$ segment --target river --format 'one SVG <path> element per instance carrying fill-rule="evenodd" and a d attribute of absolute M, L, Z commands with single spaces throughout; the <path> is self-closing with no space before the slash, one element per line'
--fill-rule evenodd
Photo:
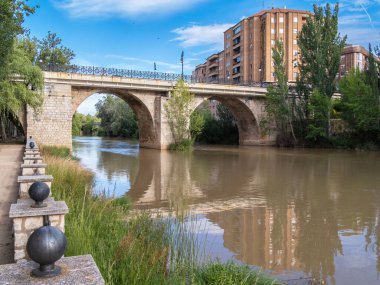
<path fill-rule="evenodd" d="M 231 259 L 262 268 L 284 280 L 311 277 L 325 280 L 327 284 L 345 285 L 380 284 L 380 153 L 331 150 L 278 149 L 267 147 L 229 147 L 207 146 L 197 147 L 193 153 L 187 154 L 138 148 L 138 141 L 117 140 L 94 137 L 74 137 L 73 142 L 73 153 L 80 158 L 82 165 L 95 173 L 96 191 L 118 196 L 129 195 L 137 208 L 158 209 L 163 212 L 171 211 L 179 215 L 194 214 L 200 229 L 196 234 L 206 248 L 211 257 L 226 261 Z"/>

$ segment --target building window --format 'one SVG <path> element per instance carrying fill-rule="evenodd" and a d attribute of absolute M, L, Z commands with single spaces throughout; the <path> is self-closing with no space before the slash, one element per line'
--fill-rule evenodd
<path fill-rule="evenodd" d="M 226 76 L 229 77 L 230 76 L 230 72 L 228 71 L 226 71 Z"/>
<path fill-rule="evenodd" d="M 294 45 L 297 45 L 297 39 L 294 39 L 293 42 Z"/>
<path fill-rule="evenodd" d="M 239 33 L 241 30 L 241 26 L 236 27 L 233 31 L 234 36 L 235 35 Z"/>
<path fill-rule="evenodd" d="M 298 72 L 294 72 L 293 75 L 294 78 L 298 78 Z"/>
<path fill-rule="evenodd" d="M 227 62 L 226 65 L 226 67 L 230 66 L 230 62 Z"/>
<path fill-rule="evenodd" d="M 237 74 L 240 73 L 240 66 L 233 68 L 233 74 Z"/>
<path fill-rule="evenodd" d="M 271 30 L 271 34 L 275 34 L 275 29 L 272 28 Z"/>
<path fill-rule="evenodd" d="M 296 60 L 293 64 L 294 67 L 297 67 L 298 66 L 298 62 Z"/>
<path fill-rule="evenodd" d="M 280 17 L 279 20 L 280 23 L 283 23 L 284 22 L 284 18 L 282 17 Z"/>
<path fill-rule="evenodd" d="M 283 34 L 284 33 L 284 29 L 282 28 L 280 28 L 279 32 L 281 33 L 279 34 Z"/>
<path fill-rule="evenodd" d="M 294 23 L 297 23 L 298 21 L 298 17 L 294 17 L 293 20 Z"/>
<path fill-rule="evenodd" d="M 293 33 L 296 34 L 298 33 L 298 30 L 297 29 L 293 29 Z"/>
<path fill-rule="evenodd" d="M 272 75 L 273 79 L 275 77 L 275 73 L 273 71 Z"/>
<path fill-rule="evenodd" d="M 293 53 L 294 56 L 297 56 L 298 55 L 298 51 L 296 50 L 294 50 Z"/>
<path fill-rule="evenodd" d="M 227 33 L 226 35 L 226 39 L 229 39 L 231 36 L 231 34 Z"/>
<path fill-rule="evenodd" d="M 230 43 L 227 43 L 226 45 L 226 49 L 228 49 L 230 47 Z"/>
<path fill-rule="evenodd" d="M 275 23 L 275 18 L 273 17 L 271 17 L 271 23 Z"/>
<path fill-rule="evenodd" d="M 275 40 L 271 40 L 271 44 L 274 45 L 275 45 Z"/>

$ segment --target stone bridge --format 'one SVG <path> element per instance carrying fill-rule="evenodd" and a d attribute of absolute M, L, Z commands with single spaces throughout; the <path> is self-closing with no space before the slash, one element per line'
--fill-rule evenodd
<path fill-rule="evenodd" d="M 28 107 L 24 124 L 27 136 L 33 136 L 39 144 L 66 146 L 72 148 L 72 118 L 79 105 L 87 98 L 96 93 L 114 94 L 126 101 L 136 114 L 138 121 L 141 147 L 160 149 L 165 149 L 172 141 L 172 137 L 164 110 L 164 105 L 168 98 L 176 82 L 156 79 L 131 78 L 118 76 L 83 74 L 67 72 L 44 72 L 45 81 L 44 92 L 44 103 L 40 111 L 36 113 Z M 267 133 L 260 129 L 260 122 L 265 116 L 265 109 L 264 104 L 266 88 L 231 85 L 198 83 L 189 83 L 190 92 L 195 95 L 194 111 L 204 100 L 213 99 L 218 101 L 227 107 L 235 117 L 239 132 L 239 145 L 266 145 L 274 143 L 275 136 L 274 132 Z"/>

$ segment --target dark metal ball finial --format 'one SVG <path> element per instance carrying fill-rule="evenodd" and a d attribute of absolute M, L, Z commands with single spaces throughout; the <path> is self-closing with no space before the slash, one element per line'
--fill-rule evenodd
<path fill-rule="evenodd" d="M 30 148 L 34 149 L 33 148 L 35 147 L 35 143 L 32 141 L 30 142 L 29 143 Z"/>
<path fill-rule="evenodd" d="M 31 275 L 36 277 L 43 278 L 48 278 L 53 277 L 59 275 L 61 271 L 60 267 L 55 265 L 55 262 L 63 256 L 66 249 L 67 244 L 67 240 L 63 232 L 57 228 L 48 225 L 39 228 L 32 233 L 27 242 L 26 249 L 29 256 L 32 260 L 38 263 L 41 267 L 32 270 Z"/>
<path fill-rule="evenodd" d="M 29 188 L 28 192 L 31 199 L 35 200 L 35 204 L 31 205 L 31 207 L 36 208 L 40 208 L 45 207 L 48 205 L 42 202 L 48 197 L 50 193 L 50 189 L 48 185 L 46 183 L 42 182 L 34 182 Z"/>

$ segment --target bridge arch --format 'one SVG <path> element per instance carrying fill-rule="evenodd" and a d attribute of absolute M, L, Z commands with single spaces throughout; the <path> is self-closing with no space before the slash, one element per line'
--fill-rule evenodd
<path fill-rule="evenodd" d="M 152 102 L 148 102 L 144 100 L 143 95 L 135 94 L 131 91 L 122 90 L 114 89 L 106 89 L 101 88 L 97 89 L 72 89 L 72 117 L 79 106 L 84 101 L 89 97 L 95 94 L 108 94 L 116 96 L 120 98 L 126 102 L 134 112 L 136 116 L 138 122 L 139 136 L 139 143 L 141 147 L 151 147 L 155 148 L 157 140 L 157 130 L 156 125 L 154 119 L 154 106 L 152 106 Z"/>
<path fill-rule="evenodd" d="M 197 108 L 206 100 L 215 100 L 227 107 L 234 117 L 238 128 L 239 136 L 239 145 L 256 145 L 260 144 L 261 134 L 260 130 L 257 116 L 255 113 L 254 108 L 250 105 L 251 103 L 250 101 L 235 97 L 217 96 L 209 96 L 201 98 L 196 98 L 194 106 L 193 111 Z"/>

